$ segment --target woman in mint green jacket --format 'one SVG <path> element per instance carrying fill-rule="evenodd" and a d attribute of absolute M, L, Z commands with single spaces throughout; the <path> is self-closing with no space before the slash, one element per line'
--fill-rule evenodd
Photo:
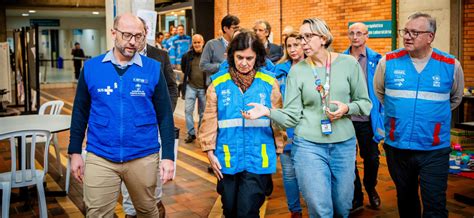
<path fill-rule="evenodd" d="M 334 39 L 324 20 L 317 18 L 304 20 L 299 32 L 304 51 L 308 58 L 292 67 L 287 79 L 286 90 L 283 109 L 271 109 L 259 104 L 253 103 L 249 104 L 253 109 L 242 113 L 246 119 L 256 119 L 262 116 L 267 116 L 280 126 L 284 128 L 295 127 L 295 134 L 291 151 L 299 187 L 307 204 L 310 217 L 347 217 L 352 206 L 354 173 L 356 150 L 356 142 L 354 129 L 349 115 L 369 115 L 371 105 L 363 72 L 357 60 L 348 55 L 329 52 L 328 48 Z"/>

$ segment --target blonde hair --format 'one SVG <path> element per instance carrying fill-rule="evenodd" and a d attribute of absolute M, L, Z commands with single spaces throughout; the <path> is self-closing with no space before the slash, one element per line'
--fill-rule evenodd
<path fill-rule="evenodd" d="M 330 29 L 324 20 L 320 18 L 308 18 L 303 21 L 303 25 L 305 24 L 309 24 L 311 31 L 314 33 L 321 35 L 326 39 L 326 43 L 324 45 L 325 48 L 327 49 L 331 44 L 333 40 L 333 36 L 330 30 Z"/>
<path fill-rule="evenodd" d="M 278 64 L 286 62 L 288 60 L 292 61 L 289 56 L 287 48 L 287 42 L 289 38 L 294 38 L 298 40 L 299 36 L 299 33 L 295 31 L 288 33 L 288 35 L 285 39 L 284 43 L 283 44 L 283 54 L 282 58 L 276 63 Z"/>

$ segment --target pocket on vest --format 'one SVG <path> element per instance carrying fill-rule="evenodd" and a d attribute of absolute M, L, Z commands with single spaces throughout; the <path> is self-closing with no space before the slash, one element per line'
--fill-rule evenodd
<path fill-rule="evenodd" d="M 436 146 L 440 144 L 442 139 L 440 139 L 440 133 L 441 129 L 445 124 L 446 126 L 445 122 L 436 121 L 424 120 L 417 120 L 415 123 L 415 127 L 413 131 L 415 139 L 414 137 L 413 141 L 418 139 L 421 144 L 428 147 L 429 146 Z"/>

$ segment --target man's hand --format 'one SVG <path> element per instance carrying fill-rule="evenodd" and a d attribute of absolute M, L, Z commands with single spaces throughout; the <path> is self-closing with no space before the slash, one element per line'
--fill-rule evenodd
<path fill-rule="evenodd" d="M 83 183 L 84 173 L 84 162 L 81 155 L 76 153 L 70 155 L 71 166 L 71 170 L 72 174 L 77 181 L 81 184 Z"/>
<path fill-rule="evenodd" d="M 161 159 L 160 170 L 160 175 L 162 183 L 163 184 L 173 179 L 174 171 L 174 164 L 172 160 L 167 159 L 163 159 L 162 161 Z"/>
<path fill-rule="evenodd" d="M 265 106 L 261 104 L 255 103 L 249 103 L 248 106 L 252 106 L 255 107 L 247 111 L 243 111 L 241 112 L 243 117 L 246 119 L 253 119 L 251 120 L 257 119 L 263 116 L 269 116 L 270 114 L 270 109 Z"/>
<path fill-rule="evenodd" d="M 218 159 L 217 156 L 214 155 L 214 151 L 213 150 L 209 150 L 207 153 L 209 161 L 214 173 L 218 180 L 219 180 L 223 179 L 223 174 L 222 176 L 221 170 L 222 168 Z"/>
<path fill-rule="evenodd" d="M 345 104 L 339 101 L 332 101 L 329 103 L 334 104 L 339 108 L 336 111 L 332 112 L 329 109 L 329 107 L 326 111 L 326 114 L 330 120 L 331 121 L 333 121 L 339 119 L 346 114 L 349 110 L 348 106 Z"/>

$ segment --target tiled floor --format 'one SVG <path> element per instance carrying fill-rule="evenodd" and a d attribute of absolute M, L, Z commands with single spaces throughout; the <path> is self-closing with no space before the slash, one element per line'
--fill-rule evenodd
<path fill-rule="evenodd" d="M 175 113 L 175 124 L 181 129 L 176 180 L 164 185 L 163 200 L 168 217 L 220 217 L 221 213 L 218 195 L 215 191 L 216 178 L 207 172 L 207 159 L 195 143 L 185 144 L 183 139 L 186 137 L 184 119 L 184 104 L 180 102 Z M 382 200 L 382 207 L 378 210 L 373 210 L 366 207 L 351 217 L 398 217 L 396 201 L 396 191 L 387 169 L 385 158 L 382 156 L 377 188 Z M 82 201 L 82 187 L 72 179 L 69 197 L 48 197 L 48 217 L 83 217 L 84 211 L 84 205 Z M 457 192 L 474 190 L 474 180 L 467 179 L 456 176 L 450 175 L 448 184 L 447 203 L 450 217 L 474 217 L 474 206 L 469 206 L 454 200 L 453 194 Z M 269 217 L 289 217 L 282 185 L 281 171 L 279 168 L 277 173 L 273 176 L 274 182 L 274 191 L 262 209 L 262 216 Z M 42 102 L 55 99 L 61 99 L 66 102 L 62 114 L 72 114 L 72 104 L 75 92 L 74 88 L 56 88 L 43 89 Z M 29 206 L 24 207 L 24 202 L 12 203 L 10 207 L 11 217 L 36 217 L 38 210 L 36 200 Z M 57 190 L 64 188 L 64 178 L 58 175 L 55 158 L 50 158 L 50 174 L 48 178 L 48 189 Z M 9 167 L 9 150 L 4 143 L 0 143 L 0 172 L 8 171 Z M 69 135 L 68 131 L 59 133 L 59 140 L 62 150 L 62 169 L 65 173 L 66 159 L 66 153 Z M 124 217 L 120 202 L 116 210 L 116 217 Z M 363 168 L 363 164 L 358 164 L 359 169 Z M 307 218 L 306 211 L 303 213 Z M 365 198 L 365 203 L 369 202 Z"/>

